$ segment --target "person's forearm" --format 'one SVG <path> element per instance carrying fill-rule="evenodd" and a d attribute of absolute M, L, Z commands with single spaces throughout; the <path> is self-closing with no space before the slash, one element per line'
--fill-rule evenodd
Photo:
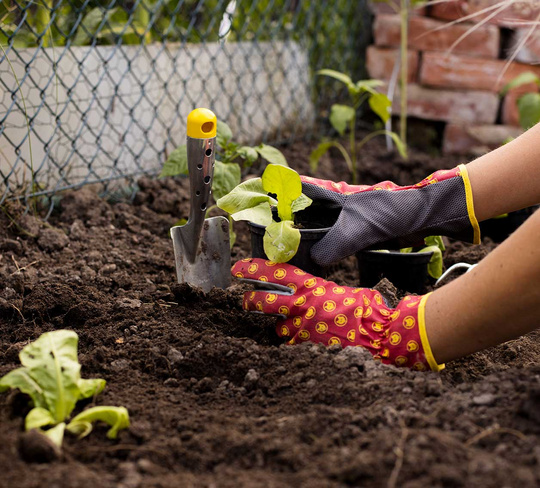
<path fill-rule="evenodd" d="M 540 211 L 536 211 L 520 228 L 469 272 L 445 286 L 435 291 L 427 300 L 425 310 L 425 323 L 427 335 L 436 361 L 440 363 L 461 357 L 519 336 L 540 327 L 540 249 L 538 242 L 540 235 Z"/>
<path fill-rule="evenodd" d="M 540 124 L 538 124 L 511 142 L 481 157 L 466 165 L 472 189 L 476 218 L 480 221 L 506 213 L 540 203 Z"/>

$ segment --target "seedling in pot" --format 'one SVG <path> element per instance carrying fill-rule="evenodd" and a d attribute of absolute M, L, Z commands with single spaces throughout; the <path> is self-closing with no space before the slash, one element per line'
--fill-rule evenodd
<path fill-rule="evenodd" d="M 445 249 L 445 247 L 441 236 L 429 236 L 424 239 L 425 246 L 418 250 L 414 250 L 412 247 L 400 249 L 400 253 L 410 253 L 414 252 L 419 253 L 433 253 L 427 267 L 428 273 L 432 278 L 437 279 L 442 275 L 443 265 L 443 257 L 442 253 Z"/>
<path fill-rule="evenodd" d="M 234 221 L 245 220 L 266 227 L 264 238 L 264 250 L 269 259 L 275 262 L 283 263 L 291 260 L 297 252 L 301 237 L 300 232 L 294 221 L 294 214 L 308 207 L 312 203 L 311 199 L 302 193 L 302 185 L 299 175 L 293 170 L 285 166 L 270 164 L 265 170 L 261 178 L 250 179 L 240 184 L 229 193 L 217 201 L 217 206 L 228 213 Z"/>
<path fill-rule="evenodd" d="M 59 448 L 61 447 L 65 430 L 81 438 L 86 436 L 92 431 L 92 422 L 99 421 L 107 423 L 111 427 L 107 433 L 108 438 L 115 439 L 119 430 L 129 427 L 129 414 L 125 407 L 100 406 L 88 408 L 69 420 L 78 401 L 96 396 L 105 388 L 106 382 L 102 379 L 81 379 L 80 374 L 81 366 L 78 361 L 77 353 L 78 337 L 74 331 L 59 330 L 43 334 L 35 341 L 24 347 L 19 355 L 22 367 L 12 370 L 0 379 L 0 393 L 12 389 L 18 389 L 30 397 L 33 407 L 25 418 L 25 430 L 36 429 L 51 440 Z"/>

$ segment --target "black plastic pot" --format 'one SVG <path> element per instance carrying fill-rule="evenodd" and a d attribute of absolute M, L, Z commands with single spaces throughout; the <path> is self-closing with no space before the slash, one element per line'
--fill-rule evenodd
<path fill-rule="evenodd" d="M 312 260 L 310 255 L 311 249 L 315 244 L 325 236 L 337 219 L 341 210 L 338 208 L 334 208 L 314 202 L 311 206 L 295 215 L 296 223 L 300 228 L 301 239 L 297 253 L 288 263 L 316 276 L 322 277 L 326 277 L 326 270 L 317 264 Z M 252 256 L 258 258 L 268 259 L 264 251 L 263 240 L 265 231 L 265 227 L 248 221 L 248 225 L 251 233 Z"/>
<path fill-rule="evenodd" d="M 323 238 L 330 229 L 330 227 L 321 229 L 300 229 L 301 238 L 298 250 L 294 257 L 288 263 L 316 276 L 321 276 L 325 275 L 325 270 L 314 262 L 311 258 L 310 253 L 312 246 L 317 242 Z M 248 224 L 251 234 L 252 256 L 256 258 L 268 259 L 264 251 L 263 240 L 266 227 L 249 222 Z"/>
<path fill-rule="evenodd" d="M 382 278 L 386 278 L 400 290 L 420 294 L 425 293 L 429 278 L 427 266 L 433 253 L 432 252 L 420 253 L 402 253 L 398 251 L 390 252 L 362 251 L 356 254 L 358 261 L 360 280 L 360 286 L 365 287 L 374 287 Z"/>
<path fill-rule="evenodd" d="M 527 218 L 540 206 L 533 206 L 524 209 L 509 213 L 506 217 L 495 218 L 480 222 L 481 237 L 490 237 L 495 242 L 502 242 L 522 224 L 527 220 Z"/>

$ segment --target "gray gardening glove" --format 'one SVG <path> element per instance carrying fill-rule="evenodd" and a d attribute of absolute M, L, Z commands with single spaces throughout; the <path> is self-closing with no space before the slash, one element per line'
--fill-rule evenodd
<path fill-rule="evenodd" d="M 416 185 L 402 187 L 388 181 L 372 186 L 355 186 L 302 176 L 303 192 L 315 201 L 328 203 L 329 207 L 338 207 L 342 209 L 336 222 L 325 237 L 312 247 L 311 254 L 314 261 L 321 266 L 327 266 L 363 249 L 397 249 L 422 243 L 424 237 L 432 235 L 443 235 L 478 244 L 480 240 L 480 232 L 478 222 L 475 216 L 471 189 L 466 167 L 460 165 L 452 170 L 440 170 L 429 176 Z"/>

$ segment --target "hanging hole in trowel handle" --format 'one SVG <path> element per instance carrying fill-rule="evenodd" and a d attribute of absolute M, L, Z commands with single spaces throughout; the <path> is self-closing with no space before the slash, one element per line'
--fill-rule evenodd
<path fill-rule="evenodd" d="M 455 270 L 460 269 L 466 269 L 466 272 L 468 272 L 476 266 L 478 265 L 476 264 L 460 263 L 456 263 L 446 270 L 435 283 L 435 286 L 438 286 L 447 276 L 455 271 Z"/>
<path fill-rule="evenodd" d="M 204 182 L 205 184 L 209 184 L 211 179 L 211 177 L 209 176 L 205 176 L 204 178 Z"/>
<path fill-rule="evenodd" d="M 212 155 L 212 150 L 213 149 L 210 148 L 206 149 L 205 154 L 208 158 L 209 157 Z"/>

